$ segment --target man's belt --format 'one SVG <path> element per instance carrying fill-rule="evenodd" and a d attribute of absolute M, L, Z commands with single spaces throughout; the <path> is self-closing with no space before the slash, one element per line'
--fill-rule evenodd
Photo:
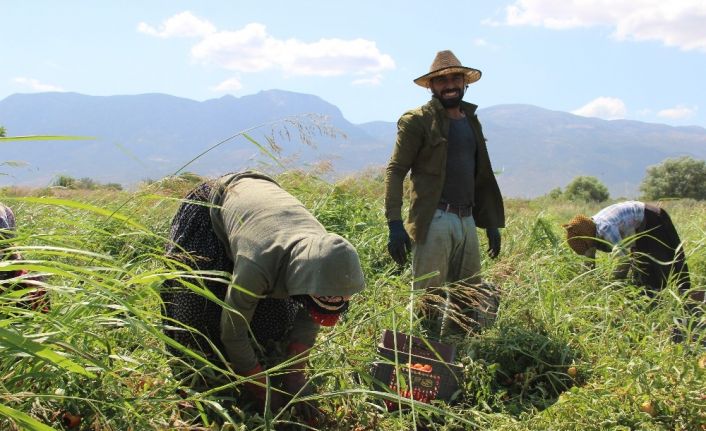
<path fill-rule="evenodd" d="M 460 217 L 465 217 L 472 216 L 472 212 L 473 206 L 456 206 L 451 204 L 445 203 L 440 203 L 437 208 L 442 210 L 456 215 Z"/>

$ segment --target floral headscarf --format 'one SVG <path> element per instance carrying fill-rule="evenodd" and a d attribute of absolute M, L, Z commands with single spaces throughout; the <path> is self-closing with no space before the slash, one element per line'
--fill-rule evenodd
<path fill-rule="evenodd" d="M 10 208 L 1 203 L 0 204 L 0 239 L 5 239 L 10 238 L 14 236 L 15 224 L 15 218 L 14 214 Z"/>

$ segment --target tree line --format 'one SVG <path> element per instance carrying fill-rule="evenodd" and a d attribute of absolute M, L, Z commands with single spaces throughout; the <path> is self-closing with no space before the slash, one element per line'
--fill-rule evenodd
<path fill-rule="evenodd" d="M 665 159 L 661 164 L 649 167 L 639 189 L 643 200 L 655 200 L 671 198 L 683 198 L 699 200 L 706 200 L 706 161 L 687 157 Z M 564 189 L 556 188 L 550 191 L 547 195 L 552 199 L 557 200 L 561 199 L 573 201 L 598 202 L 605 202 L 611 197 L 607 188 L 598 178 L 592 176 L 577 176 Z M 102 184 L 89 178 L 76 179 L 62 174 L 53 181 L 52 186 L 73 189 L 103 189 L 122 190 L 122 185 L 115 183 Z M 198 175 L 189 172 L 178 175 L 175 179 L 194 182 L 192 177 L 200 179 Z"/>
<path fill-rule="evenodd" d="M 656 200 L 670 198 L 685 198 L 699 200 L 706 200 L 706 161 L 685 156 L 683 157 L 666 159 L 660 164 L 648 167 L 645 177 L 639 187 L 643 200 Z M 610 197 L 607 187 L 597 178 L 593 176 L 578 176 L 569 183 L 564 190 L 556 187 L 547 194 L 553 200 L 563 199 L 575 201 L 598 202 L 607 201 Z"/>

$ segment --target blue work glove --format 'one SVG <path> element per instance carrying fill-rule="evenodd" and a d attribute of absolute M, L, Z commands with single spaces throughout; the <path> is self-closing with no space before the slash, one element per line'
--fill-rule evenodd
<path fill-rule="evenodd" d="M 388 246 L 387 244 L 388 252 L 394 261 L 400 266 L 406 264 L 407 253 L 411 251 L 411 240 L 405 229 L 402 220 L 395 220 L 388 222 L 389 231 Z"/>
<path fill-rule="evenodd" d="M 501 236 L 498 228 L 487 228 L 486 232 L 488 240 L 488 251 L 487 249 L 488 254 L 491 258 L 495 258 L 499 255 L 501 248 Z"/>

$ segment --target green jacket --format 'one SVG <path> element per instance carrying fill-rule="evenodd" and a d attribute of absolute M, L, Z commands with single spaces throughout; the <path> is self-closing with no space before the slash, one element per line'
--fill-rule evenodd
<path fill-rule="evenodd" d="M 434 213 L 440 201 L 446 173 L 447 139 L 450 123 L 446 110 L 436 98 L 432 98 L 427 104 L 407 112 L 399 119 L 397 138 L 393 153 L 386 170 L 385 185 L 385 213 L 388 221 L 402 220 L 401 212 L 403 196 L 403 180 L 411 169 L 410 205 L 407 223 L 407 228 L 411 237 L 418 242 L 424 242 Z M 481 126 L 475 112 L 478 106 L 462 101 L 462 108 L 477 139 L 475 186 L 475 202 L 473 213 L 476 225 L 481 228 L 497 228 L 504 227 L 505 221 L 503 201 L 491 165 Z"/>
<path fill-rule="evenodd" d="M 210 201 L 213 205 L 210 214 L 214 231 L 224 245 L 234 265 L 232 283 L 226 294 L 225 301 L 233 311 L 225 309 L 221 317 L 221 338 L 232 366 L 239 373 L 256 367 L 257 359 L 248 338 L 248 327 L 260 299 L 264 297 L 281 299 L 295 295 L 346 296 L 361 292 L 364 286 L 364 278 L 357 252 L 350 243 L 338 235 L 327 232 L 302 203 L 267 176 L 251 171 L 228 175 L 219 179 L 211 194 Z M 312 346 L 320 326 L 305 313 L 299 312 L 289 335 L 289 341 Z"/>

